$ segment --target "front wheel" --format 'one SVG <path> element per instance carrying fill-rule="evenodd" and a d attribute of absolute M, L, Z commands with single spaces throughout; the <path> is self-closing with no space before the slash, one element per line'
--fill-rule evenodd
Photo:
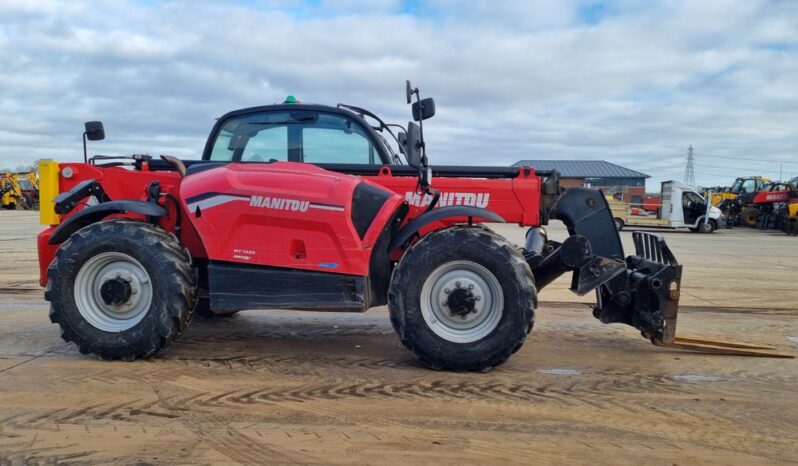
<path fill-rule="evenodd" d="M 484 229 L 471 227 L 453 227 L 429 234 L 413 246 L 406 252 L 393 272 L 388 298 L 391 321 L 403 344 L 430 368 L 460 371 L 484 371 L 501 364 L 520 348 L 532 327 L 537 300 L 533 276 L 522 255 L 502 237 Z"/>
<path fill-rule="evenodd" d="M 758 220 L 759 215 L 757 210 L 752 208 L 744 208 L 741 214 L 743 224 L 751 228 L 756 228 Z"/>
<path fill-rule="evenodd" d="M 706 221 L 708 220 L 702 220 L 699 224 L 697 230 L 699 233 L 706 234 L 714 232 L 715 228 L 715 224 L 712 220 Z"/>
<path fill-rule="evenodd" d="M 45 297 L 50 303 L 50 319 L 61 327 L 63 339 L 75 343 L 83 354 L 93 353 L 104 359 L 132 360 L 141 357 L 149 357 L 167 346 L 184 330 L 192 318 L 197 296 L 197 276 L 188 251 L 182 247 L 175 236 L 153 225 L 127 220 L 111 220 L 97 223 L 83 228 L 71 236 L 58 250 L 55 259 L 48 268 L 48 283 Z"/>

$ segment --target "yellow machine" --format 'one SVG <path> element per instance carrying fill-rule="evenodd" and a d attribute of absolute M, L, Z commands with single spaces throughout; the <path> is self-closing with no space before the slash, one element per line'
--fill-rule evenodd
<path fill-rule="evenodd" d="M 711 203 L 713 206 L 717 206 L 724 200 L 728 200 L 735 199 L 739 194 L 746 193 L 751 193 L 761 191 L 764 187 L 765 183 L 772 181 L 767 178 L 759 176 L 754 176 L 752 177 L 737 177 L 731 187 L 721 190 L 714 188 L 711 189 Z M 706 192 L 702 195 L 706 196 Z"/>
<path fill-rule="evenodd" d="M 20 202 L 24 202 L 24 197 L 17 180 L 16 176 L 10 173 L 0 175 L 0 198 L 1 200 L 0 204 L 3 209 L 14 210 Z"/>
<path fill-rule="evenodd" d="M 789 235 L 798 235 L 798 202 L 793 202 L 788 205 L 787 217 L 784 222 L 784 231 Z"/>
<path fill-rule="evenodd" d="M 22 193 L 24 202 L 21 203 L 21 206 L 26 209 L 38 209 L 39 205 L 39 181 L 36 172 L 31 171 L 27 173 L 19 173 L 15 175 L 18 184 Z"/>
<path fill-rule="evenodd" d="M 2 199 L 2 207 L 5 209 L 13 210 L 19 207 L 26 210 L 38 207 L 39 199 L 39 182 L 35 172 L 30 172 L 26 173 L 10 173 L 0 174 L 0 191 Z"/>

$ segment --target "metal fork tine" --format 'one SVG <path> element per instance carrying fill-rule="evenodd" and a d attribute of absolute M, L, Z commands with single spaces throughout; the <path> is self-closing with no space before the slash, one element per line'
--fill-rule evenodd
<path fill-rule="evenodd" d="M 712 345 L 728 347 L 734 348 L 755 349 L 773 350 L 776 348 L 769 346 L 760 346 L 737 343 L 727 342 L 708 340 L 689 338 L 680 337 L 676 337 L 674 342 L 679 343 L 711 344 Z"/>
<path fill-rule="evenodd" d="M 747 356 L 779 358 L 794 358 L 795 356 L 787 354 L 774 352 L 773 348 L 761 347 L 731 343 L 703 340 L 679 338 L 677 336 L 672 343 L 666 343 L 659 339 L 652 339 L 652 343 L 656 346 L 694 351 L 704 353 L 728 355 Z"/>

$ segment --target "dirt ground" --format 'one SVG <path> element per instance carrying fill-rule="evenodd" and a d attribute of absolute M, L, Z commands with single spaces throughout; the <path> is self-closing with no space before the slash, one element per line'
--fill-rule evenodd
<path fill-rule="evenodd" d="M 58 328 L 50 323 L 36 276 L 35 233 L 39 230 L 35 213 L 0 211 L 0 464 L 72 463 L 101 464 L 653 464 L 755 464 L 798 463 L 798 361 L 693 354 L 653 347 L 628 327 L 602 325 L 567 291 L 568 281 L 562 279 L 544 291 L 534 330 L 523 347 L 508 363 L 486 374 L 457 374 L 431 371 L 421 367 L 393 334 L 385 308 L 362 314 L 332 314 L 280 311 L 246 311 L 230 319 L 193 322 L 184 335 L 163 354 L 149 361 L 103 362 L 81 354 L 60 339 Z M 768 344 L 798 356 L 798 239 L 779 234 L 737 229 L 708 235 L 673 232 L 665 234 L 678 258 L 685 264 L 683 309 L 679 326 L 685 335 Z M 501 225 L 498 230 L 519 242 L 524 231 Z M 552 237 L 564 234 L 561 228 L 551 228 Z M 621 233 L 626 244 L 631 233 Z"/>

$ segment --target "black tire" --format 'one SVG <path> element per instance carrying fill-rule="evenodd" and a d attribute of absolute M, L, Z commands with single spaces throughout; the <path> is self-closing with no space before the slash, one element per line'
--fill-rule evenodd
<path fill-rule="evenodd" d="M 715 231 L 716 227 L 714 221 L 710 219 L 709 221 L 704 220 L 699 223 L 698 230 L 699 233 L 706 234 L 712 233 Z"/>
<path fill-rule="evenodd" d="M 533 325 L 537 298 L 533 275 L 520 252 L 502 237 L 482 228 L 457 226 L 431 233 L 412 246 L 404 255 L 392 273 L 388 299 L 391 322 L 402 343 L 428 367 L 438 370 L 471 371 L 485 371 L 503 363 L 522 346 Z M 439 335 L 427 322 L 422 311 L 421 296 L 425 281 L 437 270 L 450 264 L 463 261 L 477 264 L 494 276 L 502 292 L 503 305 L 498 321 L 488 334 L 473 342 L 454 342 Z"/>
<path fill-rule="evenodd" d="M 61 327 L 63 340 L 75 343 L 83 354 L 93 353 L 104 359 L 120 359 L 129 360 L 150 357 L 167 346 L 182 333 L 192 319 L 197 297 L 197 274 L 191 256 L 174 235 L 150 224 L 126 220 L 109 220 L 87 226 L 77 232 L 61 245 L 47 271 L 49 281 L 44 298 L 50 302 L 50 320 Z M 90 261 L 99 259 L 104 253 L 120 254 L 136 260 L 147 274 L 150 300 L 142 305 L 141 320 L 128 328 L 116 331 L 105 330 L 90 322 L 84 314 L 89 312 L 86 305 L 81 311 L 76 301 L 75 283 L 81 268 Z M 95 278 L 92 283 L 101 281 Z"/>
<path fill-rule="evenodd" d="M 622 231 L 625 225 L 625 223 L 622 219 L 618 218 L 614 218 L 614 223 L 617 231 Z"/>
<path fill-rule="evenodd" d="M 9 203 L 2 207 L 5 208 L 7 210 L 16 210 L 17 206 L 17 204 L 15 203 Z"/>
<path fill-rule="evenodd" d="M 756 229 L 759 215 L 757 210 L 752 208 L 744 208 L 741 214 L 741 220 L 744 225 Z"/>

